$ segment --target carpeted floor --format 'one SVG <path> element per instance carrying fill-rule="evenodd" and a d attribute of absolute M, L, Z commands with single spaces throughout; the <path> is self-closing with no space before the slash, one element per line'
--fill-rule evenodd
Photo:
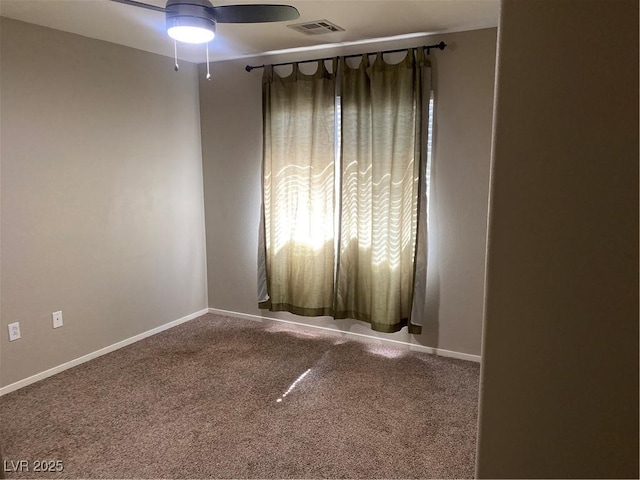
<path fill-rule="evenodd" d="M 271 321 L 257 322 L 209 314 L 34 384 L 0 398 L 0 429 L 6 466 L 17 465 L 18 460 L 28 460 L 30 472 L 8 473 L 8 477 L 99 478 L 470 478 L 474 474 L 479 364 L 348 339 L 342 336 Z M 60 460 L 64 465 L 63 473 L 34 473 L 33 467 L 38 460 Z"/>

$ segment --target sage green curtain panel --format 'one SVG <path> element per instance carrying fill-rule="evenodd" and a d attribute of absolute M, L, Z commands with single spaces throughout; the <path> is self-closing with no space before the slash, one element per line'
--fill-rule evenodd
<path fill-rule="evenodd" d="M 380 53 L 371 64 L 364 54 L 358 68 L 352 68 L 341 58 L 337 86 L 335 74 L 329 74 L 321 61 L 315 75 L 302 75 L 295 64 L 293 74 L 282 79 L 268 66 L 263 76 L 264 122 L 264 218 L 263 279 L 265 295 L 261 307 L 304 315 L 330 315 L 336 318 L 352 318 L 369 322 L 374 330 L 393 333 L 408 325 L 410 333 L 420 333 L 420 326 L 411 323 L 415 281 L 417 244 L 419 228 L 425 228 L 426 222 L 419 220 L 419 212 L 423 211 L 426 139 L 423 124 L 423 88 L 425 65 L 422 50 L 409 50 L 404 60 L 397 64 L 388 64 Z M 336 97 L 340 100 L 340 121 L 336 123 L 335 110 Z M 334 153 L 336 142 L 341 146 L 336 160 Z"/>
<path fill-rule="evenodd" d="M 358 318 L 370 322 L 374 330 L 393 333 L 409 323 L 412 309 L 421 158 L 422 80 L 413 52 L 409 51 L 403 62 L 393 65 L 386 63 L 380 52 L 372 65 L 368 65 L 368 55 L 364 55 L 358 68 L 352 69 L 343 60 L 341 72 L 342 132 L 342 182 L 341 201 L 342 207 L 335 318 Z"/>
<path fill-rule="evenodd" d="M 315 75 L 304 75 L 295 63 L 292 74 L 283 78 L 277 75 L 271 66 L 265 67 L 263 79 L 263 127 L 264 131 L 263 172 L 264 256 L 268 297 L 259 306 L 275 311 L 285 310 L 296 314 L 310 316 L 329 315 L 333 314 L 334 280 L 334 203 L 335 125 L 335 75 L 328 72 L 323 62 L 319 62 Z"/>

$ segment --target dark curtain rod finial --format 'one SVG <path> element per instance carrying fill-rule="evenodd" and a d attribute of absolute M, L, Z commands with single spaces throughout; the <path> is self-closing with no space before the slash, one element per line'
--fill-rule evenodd
<path fill-rule="evenodd" d="M 426 45 L 421 47 L 411 47 L 400 49 L 383 51 L 382 53 L 391 53 L 398 52 L 407 51 L 411 48 L 422 48 L 427 50 L 427 54 L 429 54 L 430 49 L 435 48 L 440 50 L 444 50 L 447 45 L 443 40 L 437 44 L 430 45 Z M 321 60 L 331 60 L 336 57 L 328 57 L 317 59 L 307 60 L 296 62 L 294 63 L 306 63 L 315 62 Z M 255 66 L 247 65 L 245 67 L 245 71 L 250 72 L 254 69 L 264 68 L 265 65 L 259 65 Z M 283 63 L 273 64 L 273 66 L 277 66 L 290 65 L 295 62 L 287 62 Z M 347 58 L 358 57 L 363 54 L 344 55 L 343 58 Z"/>

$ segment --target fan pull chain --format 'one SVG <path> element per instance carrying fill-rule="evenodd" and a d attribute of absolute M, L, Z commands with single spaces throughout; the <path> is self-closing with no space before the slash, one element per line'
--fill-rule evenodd
<path fill-rule="evenodd" d="M 207 69 L 207 73 L 205 78 L 209 81 L 211 81 L 211 77 L 209 69 L 210 68 L 209 63 L 209 52 L 208 47 L 209 43 L 207 41 L 206 46 L 206 55 Z"/>
<path fill-rule="evenodd" d="M 174 38 L 174 56 L 175 62 L 174 69 L 177 73 L 179 70 L 178 60 L 177 51 L 177 42 Z"/>

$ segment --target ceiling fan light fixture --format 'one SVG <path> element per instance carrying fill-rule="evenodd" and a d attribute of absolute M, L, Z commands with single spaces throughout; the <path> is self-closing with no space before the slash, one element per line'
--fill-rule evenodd
<path fill-rule="evenodd" d="M 115 2 L 165 13 L 167 34 L 174 40 L 174 53 L 176 60 L 175 69 L 178 70 L 177 59 L 177 41 L 194 44 L 208 43 L 215 38 L 216 23 L 252 23 L 275 22 L 291 20 L 299 18 L 299 11 L 294 7 L 289 5 L 269 4 L 248 4 L 213 6 L 210 0 L 167 0 L 164 8 L 137 0 L 111 0 Z"/>
<path fill-rule="evenodd" d="M 212 40 L 215 36 L 215 32 L 216 22 L 210 10 L 211 6 L 208 0 L 190 0 L 194 3 L 179 3 L 183 0 L 168 0 L 166 10 L 166 22 L 167 32 L 170 37 L 178 41 L 187 43 L 196 44 L 206 43 Z"/>
<path fill-rule="evenodd" d="M 215 35 L 215 30 L 213 26 L 207 27 L 192 25 L 174 25 L 167 28 L 167 32 L 170 37 L 181 42 L 193 44 L 199 44 L 206 43 L 214 39 Z"/>
<path fill-rule="evenodd" d="M 207 43 L 214 39 L 216 35 L 216 25 L 215 21 L 204 18 L 192 17 L 185 17 L 177 16 L 167 20 L 167 33 L 170 37 L 179 42 L 190 43 Z"/>

